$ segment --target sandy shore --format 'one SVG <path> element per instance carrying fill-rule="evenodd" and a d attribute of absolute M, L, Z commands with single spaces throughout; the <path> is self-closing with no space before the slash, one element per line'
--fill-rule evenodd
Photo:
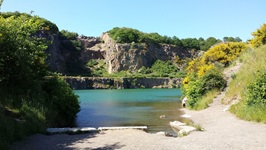
<path fill-rule="evenodd" d="M 257 123 L 240 120 L 228 111 L 223 111 L 229 106 L 221 104 L 221 100 L 224 96 L 226 92 L 222 92 L 214 101 L 209 108 L 201 111 L 191 111 L 183 108 L 183 110 L 187 116 L 191 116 L 191 119 L 197 124 L 199 124 L 206 130 L 202 132 L 199 131 L 193 132 L 187 136 L 181 138 L 167 137 L 163 135 L 150 134 L 140 130 L 126 129 L 128 130 L 110 130 L 95 134 L 89 134 L 69 135 L 65 134 L 51 135 L 34 135 L 29 137 L 25 140 L 14 144 L 11 149 L 30 150 L 36 149 L 37 150 L 71 149 L 105 150 L 106 149 L 112 150 L 116 149 L 127 150 L 171 150 L 175 149 L 188 150 L 213 150 L 211 149 L 219 150 L 232 149 L 239 150 L 266 150 L 266 124 Z M 235 72 L 239 67 L 234 69 L 227 72 Z"/>

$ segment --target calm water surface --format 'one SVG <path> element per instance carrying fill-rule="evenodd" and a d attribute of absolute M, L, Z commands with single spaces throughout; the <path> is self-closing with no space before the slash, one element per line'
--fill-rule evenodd
<path fill-rule="evenodd" d="M 124 126 L 148 126 L 148 131 L 153 132 L 164 131 L 172 133 L 172 130 L 169 125 L 169 122 L 175 120 L 184 121 L 184 119 L 179 116 L 183 113 L 179 110 L 181 106 L 181 102 L 180 98 L 181 94 L 180 90 L 176 89 L 125 89 L 121 90 L 75 90 L 75 94 L 79 95 L 81 110 L 77 115 L 77 127 L 101 127 Z M 160 115 L 164 115 L 167 117 L 160 120 Z"/>

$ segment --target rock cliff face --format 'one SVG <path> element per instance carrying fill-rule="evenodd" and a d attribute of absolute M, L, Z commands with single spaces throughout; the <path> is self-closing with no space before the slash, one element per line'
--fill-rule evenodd
<path fill-rule="evenodd" d="M 154 62 L 158 59 L 165 61 L 166 60 L 171 60 L 173 61 L 178 57 L 182 59 L 186 58 L 190 58 L 194 56 L 194 51 L 190 51 L 182 49 L 176 46 L 170 45 L 162 45 L 151 43 L 130 43 L 124 44 L 116 43 L 109 37 L 108 33 L 102 34 L 102 38 L 104 42 L 101 46 L 106 52 L 105 58 L 108 69 L 108 71 L 111 75 L 111 73 L 120 71 L 125 70 L 135 71 L 139 69 L 143 66 L 147 67 L 151 67 Z"/>
<path fill-rule="evenodd" d="M 77 40 L 81 45 L 81 50 L 78 51 L 68 39 L 59 35 L 48 36 L 46 37 L 52 39 L 52 43 L 47 50 L 47 52 L 49 55 L 47 61 L 51 70 L 65 74 L 69 75 L 70 74 L 80 75 L 85 74 L 89 75 L 89 70 L 86 66 L 87 62 L 92 59 L 97 60 L 101 60 L 105 61 L 106 66 L 108 73 L 112 73 L 122 71 L 137 71 L 143 66 L 147 68 L 152 66 L 153 63 L 158 59 L 163 61 L 168 60 L 174 61 L 178 58 L 179 59 L 191 58 L 195 56 L 195 53 L 192 49 L 191 51 L 185 50 L 173 45 L 164 45 L 153 43 L 127 43 L 125 44 L 117 43 L 109 37 L 108 33 L 104 33 L 100 38 L 82 36 L 77 38 Z"/>
<path fill-rule="evenodd" d="M 47 56 L 46 62 L 48 66 L 51 71 L 66 74 L 77 74 L 75 73 L 82 74 L 89 74 L 89 70 L 83 65 L 84 62 L 80 59 L 81 57 L 81 52 L 76 49 L 76 48 L 70 40 L 58 33 L 59 34 L 52 34 L 48 32 L 39 31 L 41 32 L 37 33 L 39 37 L 41 37 L 51 41 L 51 43 L 46 50 Z"/>
<path fill-rule="evenodd" d="M 121 89 L 142 88 L 173 88 L 180 87 L 181 83 L 181 79 L 177 78 L 123 78 L 119 79 L 115 78 L 104 78 L 96 77 L 98 78 L 92 77 L 65 77 L 65 79 L 72 89 L 80 90 L 81 89 L 108 89 L 112 88 L 115 89 Z"/>

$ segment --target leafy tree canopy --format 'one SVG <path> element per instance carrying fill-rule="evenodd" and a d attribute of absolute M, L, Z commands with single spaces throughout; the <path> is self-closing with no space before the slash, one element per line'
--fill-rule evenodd
<path fill-rule="evenodd" d="M 188 49 L 202 50 L 206 51 L 207 50 L 212 46 L 220 42 L 221 42 L 221 40 L 211 37 L 206 40 L 202 38 L 196 39 L 198 38 L 189 38 L 179 39 L 179 38 L 175 36 L 171 37 L 167 36 L 163 36 L 157 33 L 145 33 L 135 29 L 122 27 L 124 28 L 115 27 L 114 29 L 107 31 L 110 35 L 116 42 L 121 43 L 133 43 L 131 42 L 140 43 L 151 43 L 149 42 L 160 44 L 168 44 L 175 45 L 181 48 Z"/>
<path fill-rule="evenodd" d="M 46 119 L 46 123 L 53 126 L 69 126 L 75 118 L 76 113 L 79 111 L 79 106 L 77 97 L 68 86 L 65 81 L 58 78 L 51 78 L 55 75 L 49 71 L 45 62 L 46 56 L 45 51 L 50 43 L 47 39 L 41 37 L 40 33 L 46 33 L 50 34 L 57 33 L 58 29 L 56 25 L 48 21 L 37 16 L 33 16 L 26 14 L 21 14 L 16 12 L 14 13 L 1 13 L 0 18 L 0 100 L 1 98 L 0 105 L 4 105 L 20 110 L 26 105 L 34 110 L 30 115 L 35 116 L 34 112 Z M 65 114 L 67 108 L 68 114 L 63 116 L 54 114 Z M 57 92 L 52 92 L 57 90 Z"/>

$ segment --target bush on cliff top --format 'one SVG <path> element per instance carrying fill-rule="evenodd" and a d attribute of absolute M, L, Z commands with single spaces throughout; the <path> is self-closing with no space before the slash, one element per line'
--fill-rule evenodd
<path fill-rule="evenodd" d="M 188 49 L 204 50 L 204 51 L 208 49 L 215 44 L 216 44 L 222 41 L 218 39 L 217 39 L 213 37 L 208 38 L 205 40 L 202 38 L 196 39 L 198 38 L 193 38 L 179 39 L 178 37 L 174 36 L 173 37 L 163 36 L 157 33 L 145 33 L 135 29 L 129 28 L 124 28 L 126 27 L 120 28 L 116 27 L 111 30 L 108 31 L 112 39 L 119 43 L 133 43 L 131 42 L 138 43 L 146 43 L 165 44 L 170 44 L 175 45 L 181 48 Z"/>

